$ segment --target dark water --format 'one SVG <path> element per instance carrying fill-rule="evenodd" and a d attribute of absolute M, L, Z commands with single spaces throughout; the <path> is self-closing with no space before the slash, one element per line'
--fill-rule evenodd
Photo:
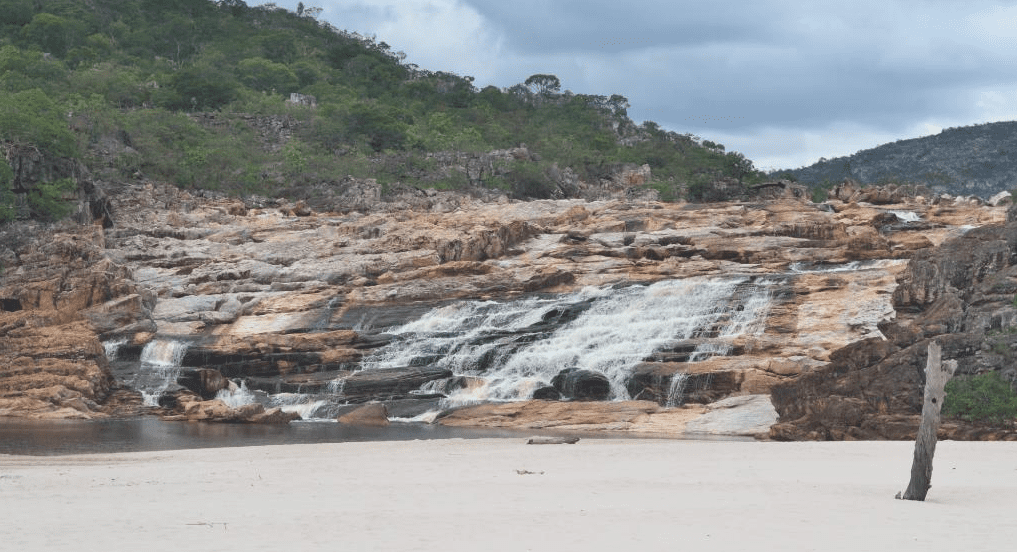
<path fill-rule="evenodd" d="M 332 422 L 296 422 L 284 425 L 213 424 L 206 423 L 169 422 L 154 418 L 90 421 L 37 421 L 0 418 L 0 454 L 31 455 L 55 455 L 169 450 L 203 448 L 368 441 L 395 441 L 425 439 L 511 437 L 521 439 L 540 432 L 490 429 L 467 429 L 417 423 L 398 423 L 379 428 L 351 426 Z"/>

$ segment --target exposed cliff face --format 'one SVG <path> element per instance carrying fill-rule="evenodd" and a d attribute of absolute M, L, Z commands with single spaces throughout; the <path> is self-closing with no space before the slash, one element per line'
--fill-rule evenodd
<path fill-rule="evenodd" d="M 676 373 L 686 379 L 681 401 L 708 403 L 733 395 L 767 394 L 776 385 L 836 361 L 830 354 L 855 341 L 880 337 L 879 322 L 895 315 L 890 301 L 907 259 L 964 231 L 959 227 L 1003 220 L 1003 210 L 977 206 L 935 206 L 920 200 L 885 207 L 837 202 L 822 209 L 794 198 L 697 205 L 617 200 L 486 201 L 437 193 L 415 208 L 398 200 L 369 210 L 320 213 L 305 205 L 199 197 L 169 186 L 151 185 L 127 188 L 112 196 L 113 228 L 56 228 L 6 254 L 8 265 L 0 291 L 5 306 L 0 323 L 6 364 L 0 372 L 7 414 L 67 415 L 59 389 L 41 398 L 29 408 L 14 402 L 42 388 L 25 374 L 60 359 L 65 374 L 84 370 L 93 386 L 80 389 L 84 416 L 110 411 L 127 396 L 113 389 L 136 384 L 145 375 L 138 361 L 168 350 L 167 359 L 151 360 L 180 371 L 161 399 L 163 406 L 208 417 L 220 407 L 200 403 L 231 385 L 205 385 L 215 373 L 255 391 L 332 394 L 345 402 L 412 399 L 426 409 L 439 398 L 462 390 L 489 390 L 495 384 L 482 371 L 465 373 L 419 357 L 407 365 L 361 370 L 364 361 L 397 339 L 389 332 L 453 301 L 515 301 L 569 297 L 527 328 L 487 335 L 471 347 L 497 340 L 510 348 L 545 339 L 586 313 L 599 297 L 613 293 L 611 286 L 643 286 L 631 294 L 654 306 L 653 293 L 692 300 L 711 292 L 732 308 L 683 339 L 649 351 L 620 377 L 593 375 L 585 396 L 565 373 L 533 397 L 607 397 L 649 400 L 661 409 L 674 400 Z M 79 355 L 72 360 L 40 335 L 77 336 L 63 346 Z M 666 281 L 697 281 L 693 287 L 659 287 Z M 418 411 L 401 402 L 408 417 Z M 100 342 L 110 345 L 109 361 Z"/>
<path fill-rule="evenodd" d="M 997 370 L 1010 381 L 1017 375 L 1010 356 L 1017 339 L 1009 330 L 1017 323 L 1017 307 L 1013 306 L 1017 287 L 1017 223 L 1012 221 L 974 229 L 935 248 L 917 253 L 900 276 L 900 283 L 892 297 L 899 318 L 880 324 L 888 340 L 869 340 L 855 343 L 832 354 L 830 364 L 814 372 L 774 387 L 773 398 L 782 422 L 773 427 L 772 436 L 779 439 L 912 438 L 918 426 L 927 346 L 933 340 L 942 345 L 944 358 L 958 360 L 958 376 Z M 946 438 L 1017 438 L 1012 432 L 995 428 L 975 428 L 946 423 L 939 432 Z"/>
<path fill-rule="evenodd" d="M 0 286 L 2 309 L 0 313 L 0 415 L 30 415 L 62 417 L 88 417 L 100 409 L 99 404 L 109 400 L 116 386 L 99 336 L 116 328 L 133 332 L 154 330 L 155 326 L 148 317 L 148 310 L 154 303 L 155 296 L 141 289 L 133 282 L 128 268 L 113 262 L 106 256 L 101 228 L 67 226 L 51 232 L 43 232 L 23 246 L 14 262 L 6 267 Z"/>

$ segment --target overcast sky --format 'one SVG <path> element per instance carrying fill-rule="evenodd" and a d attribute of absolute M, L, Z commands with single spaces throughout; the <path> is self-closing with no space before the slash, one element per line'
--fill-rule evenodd
<path fill-rule="evenodd" d="M 1017 2 L 915 0 L 909 2 L 889 0 L 767 0 L 712 2 L 629 0 L 305 0 L 304 5 L 323 8 L 319 17 L 342 29 L 375 35 L 422 68 L 475 76 L 475 85 L 513 86 L 535 73 L 555 73 L 565 88 L 577 93 L 626 96 L 632 104 L 628 115 L 638 122 L 651 120 L 672 131 L 692 133 L 746 154 L 761 169 L 794 168 L 896 140 L 934 134 L 945 128 L 1017 118 Z M 298 2 L 283 0 L 275 4 L 295 11 Z"/>

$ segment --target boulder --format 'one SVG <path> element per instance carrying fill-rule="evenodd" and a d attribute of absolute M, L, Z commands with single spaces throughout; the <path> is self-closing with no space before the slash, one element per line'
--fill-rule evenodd
<path fill-rule="evenodd" d="M 219 391 L 229 389 L 230 385 L 230 380 L 224 377 L 218 370 L 212 369 L 186 369 L 181 372 L 181 374 L 177 379 L 177 383 L 187 389 L 197 394 L 206 400 L 214 399 Z"/>
<path fill-rule="evenodd" d="M 286 423 L 300 418 L 299 414 L 292 412 L 285 412 L 278 408 L 267 410 L 263 405 L 256 403 L 244 405 L 234 408 L 227 405 L 222 400 L 202 400 L 194 395 L 178 394 L 175 413 L 163 416 L 163 419 L 171 421 L 195 421 L 225 423 L 256 423 L 271 424 Z"/>
<path fill-rule="evenodd" d="M 386 406 L 381 403 L 371 403 L 360 407 L 337 418 L 340 423 L 351 425 L 372 426 L 385 426 L 389 425 L 388 414 Z"/>
<path fill-rule="evenodd" d="M 707 413 L 685 424 L 685 431 L 690 434 L 745 436 L 750 436 L 762 438 L 770 436 L 770 427 L 778 421 L 778 415 L 768 395 L 742 395 L 715 402 L 707 406 Z"/>
<path fill-rule="evenodd" d="M 610 382 L 607 377 L 599 372 L 570 368 L 560 372 L 551 381 L 553 388 L 558 391 L 563 398 L 574 400 L 605 400 L 609 398 L 611 393 Z"/>

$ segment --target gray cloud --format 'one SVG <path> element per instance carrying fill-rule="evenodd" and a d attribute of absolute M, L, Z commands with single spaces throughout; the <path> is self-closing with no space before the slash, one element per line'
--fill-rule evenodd
<path fill-rule="evenodd" d="M 1017 3 L 867 0 L 851 2 L 776 0 L 667 3 L 647 0 L 567 2 L 558 0 L 335 0 L 323 3 L 323 16 L 338 27 L 376 34 L 421 67 L 476 76 L 478 85 L 512 86 L 534 73 L 557 73 L 566 88 L 580 93 L 625 95 L 631 102 L 630 116 L 638 120 L 649 119 L 677 132 L 691 132 L 743 152 L 761 166 L 792 167 L 870 147 L 889 140 L 936 132 L 943 127 L 1017 118 L 1017 57 Z M 291 9 L 296 2 L 278 2 Z"/>

